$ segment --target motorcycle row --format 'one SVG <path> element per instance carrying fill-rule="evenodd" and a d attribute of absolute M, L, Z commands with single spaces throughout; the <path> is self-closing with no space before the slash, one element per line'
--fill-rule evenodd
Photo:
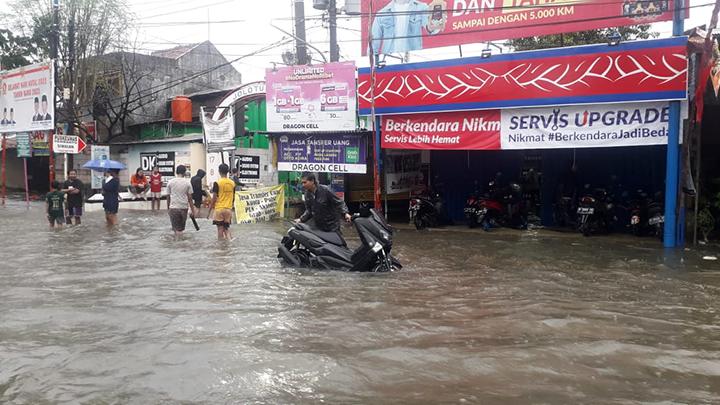
<path fill-rule="evenodd" d="M 555 226 L 562 228 L 573 228 L 586 236 L 628 231 L 637 236 L 649 236 L 662 237 L 664 225 L 664 212 L 662 194 L 658 192 L 651 196 L 640 188 L 632 194 L 626 191 L 617 196 L 608 192 L 603 188 L 594 188 L 586 184 L 581 191 L 573 194 L 580 197 L 562 196 L 554 203 L 553 216 Z M 474 192 L 467 198 L 464 210 L 467 225 L 471 228 L 480 227 L 486 231 L 499 227 L 519 229 L 527 229 L 529 213 L 534 209 L 533 201 L 524 194 L 521 184 L 513 182 L 503 186 L 492 180 L 484 193 Z M 425 192 L 410 198 L 409 213 L 410 220 L 418 230 L 450 224 L 440 193 Z"/>
<path fill-rule="evenodd" d="M 576 204 L 572 198 L 564 197 L 555 205 L 554 214 L 555 223 L 560 226 L 574 227 L 585 236 L 629 230 L 633 234 L 637 236 L 651 236 L 662 238 L 664 231 L 664 213 L 663 196 L 661 192 L 656 192 L 651 196 L 641 188 L 632 193 L 625 191 L 617 193 L 609 193 L 603 188 L 592 188 L 588 185 L 585 185 Z"/>

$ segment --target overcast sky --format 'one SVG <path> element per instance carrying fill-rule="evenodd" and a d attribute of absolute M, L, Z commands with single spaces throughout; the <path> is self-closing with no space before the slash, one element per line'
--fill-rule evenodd
<path fill-rule="evenodd" d="M 289 32 L 293 32 L 292 9 L 294 4 L 291 0 L 127 0 L 137 17 L 138 46 L 142 52 L 168 48 L 181 44 L 201 42 L 210 39 L 229 60 L 258 51 L 268 45 L 289 37 L 271 26 L 274 25 Z M 355 60 L 358 66 L 368 66 L 367 57 L 361 57 L 360 37 L 360 19 L 356 17 L 341 16 L 338 21 L 341 60 Z M 235 66 L 243 74 L 245 82 L 264 79 L 264 69 L 272 66 L 271 62 L 282 62 L 281 52 L 295 48 L 293 42 L 238 61 Z M 329 46 L 329 35 L 326 22 L 321 21 L 322 12 L 312 9 L 312 0 L 305 0 L 306 25 L 308 40 L 328 56 Z M 686 28 L 709 23 L 713 0 L 691 0 L 691 17 L 685 22 Z M 411 54 L 411 61 L 419 61 L 459 57 L 458 47 L 451 47 L 419 51 Z M 485 46 L 481 44 L 463 45 L 463 56 L 478 55 Z M 671 35 L 671 22 L 656 24 L 654 28 L 665 38 Z M 8 0 L 0 0 L 0 8 L 7 9 Z M 344 5 L 344 0 L 338 0 L 338 6 Z M 314 50 L 315 59 L 321 59 Z M 388 63 L 397 63 L 389 59 Z"/>

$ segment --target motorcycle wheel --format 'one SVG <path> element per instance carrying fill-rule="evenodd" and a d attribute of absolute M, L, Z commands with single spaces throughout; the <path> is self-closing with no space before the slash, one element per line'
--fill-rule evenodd
<path fill-rule="evenodd" d="M 477 227 L 478 223 L 477 216 L 473 215 L 469 215 L 471 216 L 468 216 L 468 227 L 472 229 Z"/>
<path fill-rule="evenodd" d="M 417 230 L 421 230 L 424 229 L 425 225 L 422 217 L 416 215 L 414 219 L 414 223 Z"/>
<path fill-rule="evenodd" d="M 641 236 L 640 226 L 636 225 L 632 225 L 632 234 L 635 236 Z"/>
<path fill-rule="evenodd" d="M 587 221 L 585 222 L 580 224 L 579 229 L 580 232 L 586 237 L 590 236 L 590 230 L 589 221 Z"/>
<path fill-rule="evenodd" d="M 283 260 L 287 264 L 293 267 L 300 267 L 302 264 L 300 258 L 287 249 L 285 246 L 281 245 L 278 249 L 279 251 L 279 255 Z"/>

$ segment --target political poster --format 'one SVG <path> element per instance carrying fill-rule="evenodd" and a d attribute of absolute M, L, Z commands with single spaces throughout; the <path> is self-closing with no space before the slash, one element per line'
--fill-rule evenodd
<path fill-rule="evenodd" d="M 292 66 L 275 69 L 268 69 L 266 73 L 267 131 L 272 132 L 305 132 L 354 131 L 356 127 L 356 85 L 355 74 L 356 70 L 354 62 L 337 62 L 311 66 Z"/>
<path fill-rule="evenodd" d="M 255 189 L 246 191 L 236 191 L 234 204 L 236 216 L 236 220 L 238 224 L 247 224 L 270 221 L 275 219 L 284 217 L 285 199 L 285 190 L 284 185 L 275 186 Z"/>
<path fill-rule="evenodd" d="M 367 55 L 370 49 L 368 30 L 372 36 L 372 51 L 376 54 L 395 54 L 431 48 L 553 34 L 650 23 L 672 20 L 675 0 L 363 0 L 361 8 L 362 56 Z"/>
<path fill-rule="evenodd" d="M 53 66 L 51 62 L 46 62 L 27 66 L 7 71 L 0 72 L 0 113 L 2 117 L 0 121 L 0 132 L 26 132 L 54 130 L 54 85 Z"/>
<path fill-rule="evenodd" d="M 366 158 L 367 154 L 367 145 L 365 136 L 356 134 L 335 134 L 331 135 L 315 134 L 311 135 L 293 134 L 289 134 L 278 137 L 278 171 L 291 171 L 337 173 L 354 173 L 365 174 L 367 170 Z"/>

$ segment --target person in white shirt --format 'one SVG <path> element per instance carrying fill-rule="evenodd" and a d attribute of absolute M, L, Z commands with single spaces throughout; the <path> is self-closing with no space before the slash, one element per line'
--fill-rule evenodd
<path fill-rule="evenodd" d="M 194 216 L 196 213 L 193 203 L 192 196 L 192 188 L 190 180 L 185 177 L 187 169 L 183 164 L 176 167 L 176 177 L 168 181 L 167 188 L 168 197 L 167 200 L 168 211 L 172 228 L 176 237 L 180 237 L 185 229 L 189 209 Z"/>

